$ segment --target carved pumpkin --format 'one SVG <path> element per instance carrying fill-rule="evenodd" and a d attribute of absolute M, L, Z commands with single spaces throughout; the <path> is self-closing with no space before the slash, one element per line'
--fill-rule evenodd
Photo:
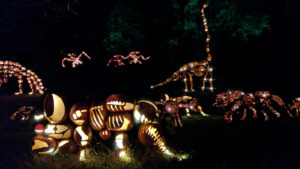
<path fill-rule="evenodd" d="M 58 151 L 65 154 L 71 154 L 75 152 L 77 148 L 77 146 L 73 140 L 71 139 L 64 139 L 66 140 L 61 140 L 58 144 Z"/>
<path fill-rule="evenodd" d="M 144 124 L 148 123 L 152 123 L 155 120 L 157 111 L 158 110 L 156 105 L 152 102 L 147 100 L 140 100 L 135 107 L 134 110 L 133 114 L 136 121 L 137 121 Z"/>
<path fill-rule="evenodd" d="M 101 130 L 99 134 L 101 139 L 106 140 L 107 140 L 111 137 L 111 133 L 110 130 L 106 129 L 102 130 Z"/>
<path fill-rule="evenodd" d="M 110 95 L 106 100 L 106 108 L 111 112 L 117 112 L 130 111 L 134 109 L 134 104 L 133 100 L 130 99 L 124 96 L 118 95 Z"/>
<path fill-rule="evenodd" d="M 64 101 L 65 99 L 57 94 L 51 93 L 47 93 L 44 98 L 43 103 L 43 107 L 45 118 L 51 123 L 60 123 L 64 122 L 67 118 L 67 106 L 66 106 Z"/>
<path fill-rule="evenodd" d="M 44 132 L 44 126 L 41 124 L 37 124 L 34 129 L 34 132 L 38 135 L 42 135 Z"/>
<path fill-rule="evenodd" d="M 85 149 L 81 149 L 78 154 L 78 157 L 80 161 L 85 161 L 89 159 L 93 159 L 93 154 L 94 154 L 92 149 L 88 148 L 83 148 Z"/>
<path fill-rule="evenodd" d="M 133 125 L 131 117 L 131 114 L 128 112 L 116 112 L 118 113 L 113 113 L 109 115 L 108 116 L 106 123 L 107 130 L 108 129 L 112 131 L 128 131 L 132 129 Z"/>
<path fill-rule="evenodd" d="M 105 121 L 107 116 L 107 112 L 105 108 L 105 106 L 103 102 L 93 102 L 91 106 L 89 112 L 90 110 L 90 114 L 89 118 L 90 122 L 90 126 L 95 130 L 100 130 L 105 127 Z"/>
<path fill-rule="evenodd" d="M 157 123 L 154 123 L 150 124 L 143 125 L 139 128 L 138 133 L 138 138 L 140 142 L 144 145 L 157 145 L 163 143 L 162 131 L 161 126 Z"/>
<path fill-rule="evenodd" d="M 56 139 L 66 139 L 72 137 L 74 129 L 71 125 L 67 124 L 66 125 L 62 124 L 47 124 L 45 130 L 45 134 L 50 137 Z"/>
<path fill-rule="evenodd" d="M 129 144 L 128 134 L 127 134 L 124 132 L 117 132 L 115 136 L 115 143 L 118 150 L 123 150 L 127 148 Z"/>
<path fill-rule="evenodd" d="M 75 103 L 71 108 L 70 111 L 70 118 L 73 123 L 77 125 L 83 125 L 87 123 L 88 121 L 88 113 L 89 115 L 88 111 L 89 109 L 87 104 L 80 102 Z"/>
<path fill-rule="evenodd" d="M 91 142 L 92 138 L 92 131 L 90 127 L 88 126 L 77 126 L 74 132 L 74 140 L 77 145 L 81 146 L 85 146 L 89 143 Z"/>
<path fill-rule="evenodd" d="M 55 152 L 57 145 L 56 141 L 52 138 L 44 137 L 45 136 L 36 135 L 33 140 L 33 142 L 32 151 L 36 152 L 40 154 L 51 154 Z"/>

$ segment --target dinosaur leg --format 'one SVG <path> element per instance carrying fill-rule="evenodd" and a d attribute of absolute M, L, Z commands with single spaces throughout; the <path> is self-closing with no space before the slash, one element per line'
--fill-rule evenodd
<path fill-rule="evenodd" d="M 247 115 L 247 109 L 245 107 L 244 109 L 243 112 L 244 110 L 242 118 L 240 120 L 244 121 L 246 119 Z"/>
<path fill-rule="evenodd" d="M 213 91 L 213 78 L 212 80 L 213 69 L 211 68 L 209 68 L 210 78 L 209 82 L 210 80 L 210 89 L 212 93 Z"/>
<path fill-rule="evenodd" d="M 206 77 L 207 79 L 208 72 L 206 72 L 204 76 L 203 81 L 202 91 L 206 90 L 205 89 Z"/>
<path fill-rule="evenodd" d="M 187 116 L 191 116 L 189 108 L 185 108 L 186 114 Z"/>
<path fill-rule="evenodd" d="M 264 121 L 266 122 L 270 119 L 269 118 L 267 114 L 264 110 L 261 110 L 261 114 L 262 113 L 264 117 Z"/>
<path fill-rule="evenodd" d="M 174 122 L 174 126 L 177 127 L 177 123 L 176 116 L 175 114 L 172 114 Z"/>
<path fill-rule="evenodd" d="M 255 119 L 257 118 L 257 112 L 255 108 L 251 106 L 249 106 L 249 109 L 252 110 L 253 114 L 252 118 Z"/>
<path fill-rule="evenodd" d="M 189 76 L 191 89 L 192 93 L 194 91 L 193 86 L 193 78 L 192 77 L 193 75 L 189 73 Z"/>
<path fill-rule="evenodd" d="M 199 105 L 198 104 L 197 108 L 202 116 L 210 116 L 208 114 L 204 113 L 204 112 L 201 106 Z"/>
<path fill-rule="evenodd" d="M 178 122 L 181 128 L 183 126 L 181 122 L 181 119 L 179 113 L 176 113 L 176 117 Z"/>
<path fill-rule="evenodd" d="M 17 95 L 23 94 L 23 82 L 22 75 L 19 75 L 17 76 L 18 80 L 18 85 L 19 91 L 14 94 Z"/>
<path fill-rule="evenodd" d="M 185 87 L 185 92 L 188 92 L 187 83 L 187 78 L 185 73 L 184 77 Z"/>

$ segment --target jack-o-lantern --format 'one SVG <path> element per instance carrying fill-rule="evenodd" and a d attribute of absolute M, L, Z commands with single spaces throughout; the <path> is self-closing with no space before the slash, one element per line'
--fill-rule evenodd
<path fill-rule="evenodd" d="M 157 145 L 162 143 L 163 142 L 164 142 L 162 135 L 162 131 L 161 126 L 157 123 L 154 123 L 150 124 L 143 125 L 139 128 L 138 133 L 138 138 L 140 142 L 144 145 Z"/>
<path fill-rule="evenodd" d="M 80 161 L 85 161 L 89 159 L 93 159 L 93 153 L 94 155 L 93 149 L 89 148 L 85 148 L 81 149 L 78 153 L 79 162 Z"/>
<path fill-rule="evenodd" d="M 129 145 L 129 143 L 128 134 L 127 134 L 124 132 L 117 132 L 115 136 L 115 143 L 116 147 L 118 150 L 122 150 L 126 149 Z"/>
<path fill-rule="evenodd" d="M 77 125 L 83 125 L 87 123 L 88 121 L 88 117 L 89 111 L 88 113 L 89 108 L 87 104 L 80 102 L 78 102 L 73 105 L 72 106 L 70 110 L 70 118 L 73 123 Z"/>
<path fill-rule="evenodd" d="M 128 112 L 116 112 L 118 113 L 113 113 L 108 115 L 108 117 L 106 121 L 106 125 L 107 129 L 111 130 L 112 131 L 128 131 L 132 129 L 133 125 L 131 117 L 131 114 Z"/>
<path fill-rule="evenodd" d="M 44 126 L 41 124 L 37 124 L 34 129 L 34 132 L 38 135 L 42 135 L 44 132 Z"/>
<path fill-rule="evenodd" d="M 111 133 L 110 130 L 106 129 L 102 130 L 101 130 L 99 134 L 101 139 L 106 140 L 107 140 L 111 137 Z"/>
<path fill-rule="evenodd" d="M 33 142 L 32 151 L 36 152 L 40 154 L 50 154 L 54 153 L 57 147 L 57 145 L 56 141 L 52 138 L 44 137 L 45 136 L 36 135 L 33 140 Z"/>
<path fill-rule="evenodd" d="M 107 112 L 105 106 L 103 102 L 97 101 L 99 102 L 96 102 L 92 103 L 89 112 L 90 110 L 90 117 L 89 115 L 90 122 L 90 126 L 95 130 L 100 130 L 105 127 L 105 121 L 107 116 Z"/>
<path fill-rule="evenodd" d="M 134 101 L 124 96 L 118 95 L 110 95 L 106 100 L 106 108 L 111 112 L 117 112 L 130 111 L 134 109 Z"/>
<path fill-rule="evenodd" d="M 77 146 L 73 140 L 71 139 L 64 139 L 66 140 L 61 140 L 58 144 L 58 151 L 65 154 L 71 154 L 75 152 L 77 148 Z"/>
<path fill-rule="evenodd" d="M 64 100 L 65 100 L 64 97 L 60 96 L 57 94 L 51 93 L 47 93 L 44 98 L 43 102 L 43 106 L 44 114 L 45 118 L 51 123 L 60 123 L 64 122 L 67 118 L 67 110 L 68 110 Z"/>
<path fill-rule="evenodd" d="M 45 130 L 45 134 L 50 137 L 56 139 L 66 139 L 72 137 L 74 129 L 71 125 L 67 124 L 47 124 Z"/>
<path fill-rule="evenodd" d="M 74 132 L 74 140 L 77 145 L 81 146 L 85 146 L 89 143 L 91 142 L 92 138 L 92 131 L 90 127 L 88 126 L 77 126 Z"/>
<path fill-rule="evenodd" d="M 135 106 L 133 114 L 136 121 L 137 121 L 144 124 L 148 123 L 152 123 L 155 120 L 158 109 L 156 105 L 152 102 L 147 100 L 141 100 L 139 101 L 138 101 L 136 106 Z"/>

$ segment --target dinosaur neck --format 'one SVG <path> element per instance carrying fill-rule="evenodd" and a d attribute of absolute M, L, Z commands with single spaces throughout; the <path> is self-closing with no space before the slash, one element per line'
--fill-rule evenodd
<path fill-rule="evenodd" d="M 210 62 L 212 59 L 212 57 L 210 53 L 210 35 L 207 23 L 207 20 L 205 16 L 204 9 L 209 5 L 205 4 L 204 4 L 201 11 L 202 15 L 202 19 L 204 27 L 204 28 L 206 35 L 206 50 L 208 57 L 207 55 L 207 60 Z"/>

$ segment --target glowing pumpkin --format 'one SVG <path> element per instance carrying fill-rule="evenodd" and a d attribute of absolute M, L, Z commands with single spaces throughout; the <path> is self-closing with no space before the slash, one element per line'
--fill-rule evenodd
<path fill-rule="evenodd" d="M 161 126 L 157 123 L 154 123 L 150 124 L 143 125 L 139 128 L 138 133 L 138 138 L 140 142 L 144 145 L 157 145 L 162 143 L 163 142 L 162 131 Z"/>
<path fill-rule="evenodd" d="M 107 140 L 111 137 L 111 133 L 110 130 L 106 129 L 102 130 L 101 130 L 99 134 L 101 139 L 106 140 Z"/>
<path fill-rule="evenodd" d="M 67 112 L 68 110 L 66 105 L 65 104 L 64 97 L 62 97 L 57 94 L 51 93 L 47 93 L 44 98 L 43 102 L 43 106 L 44 114 L 45 118 L 51 123 L 60 123 L 64 122 L 67 118 Z"/>
<path fill-rule="evenodd" d="M 89 114 L 88 112 L 89 108 L 87 104 L 80 102 L 78 102 L 73 105 L 72 106 L 70 112 L 70 118 L 73 123 L 77 125 L 83 125 L 87 123 L 88 121 L 88 114 Z"/>
<path fill-rule="evenodd" d="M 96 102 L 92 103 L 89 111 L 90 113 L 89 119 L 90 121 L 90 126 L 95 130 L 100 130 L 105 127 L 105 121 L 107 116 L 107 112 L 105 108 L 105 106 L 103 102 Z"/>
<path fill-rule="evenodd" d="M 45 130 L 45 134 L 50 137 L 56 139 L 66 139 L 72 137 L 74 129 L 71 125 L 67 124 L 66 125 L 62 124 L 47 124 Z"/>
<path fill-rule="evenodd" d="M 139 122 L 144 124 L 148 123 L 152 123 L 155 120 L 158 109 L 156 105 L 152 102 L 147 100 L 140 100 L 135 107 L 133 113 L 135 120 Z"/>
<path fill-rule="evenodd" d="M 74 140 L 77 145 L 81 146 L 85 146 L 89 143 L 91 142 L 92 138 L 92 131 L 90 127 L 88 126 L 77 126 L 74 132 Z"/>
<path fill-rule="evenodd" d="M 78 154 L 78 157 L 80 161 L 85 161 L 89 159 L 93 159 L 93 153 L 94 155 L 93 150 L 94 149 L 87 148 L 83 148 L 85 149 L 81 149 Z"/>
<path fill-rule="evenodd" d="M 77 146 L 73 140 L 71 139 L 64 139 L 66 140 L 61 140 L 58 144 L 58 151 L 65 154 L 71 154 L 75 152 L 77 148 Z"/>
<path fill-rule="evenodd" d="M 41 124 L 37 124 L 34 129 L 34 132 L 38 135 L 42 135 L 44 132 L 44 126 Z"/>
<path fill-rule="evenodd" d="M 109 115 L 108 116 L 106 123 L 107 130 L 108 129 L 112 131 L 128 131 L 132 129 L 133 125 L 131 117 L 131 114 L 128 112 L 116 112 L 118 113 L 113 113 Z"/>
<path fill-rule="evenodd" d="M 44 137 L 45 136 L 36 135 L 33 140 L 33 142 L 32 151 L 36 152 L 40 154 L 50 154 L 54 153 L 57 147 L 57 145 L 56 141 L 52 138 Z"/>
<path fill-rule="evenodd" d="M 127 134 L 123 132 L 117 132 L 115 136 L 115 144 L 118 150 L 123 150 L 127 148 L 129 144 L 128 134 Z"/>
<path fill-rule="evenodd" d="M 113 112 L 117 112 L 130 111 L 134 109 L 134 104 L 133 100 L 130 99 L 124 96 L 118 95 L 110 95 L 106 100 L 106 107 L 108 111 Z"/>

